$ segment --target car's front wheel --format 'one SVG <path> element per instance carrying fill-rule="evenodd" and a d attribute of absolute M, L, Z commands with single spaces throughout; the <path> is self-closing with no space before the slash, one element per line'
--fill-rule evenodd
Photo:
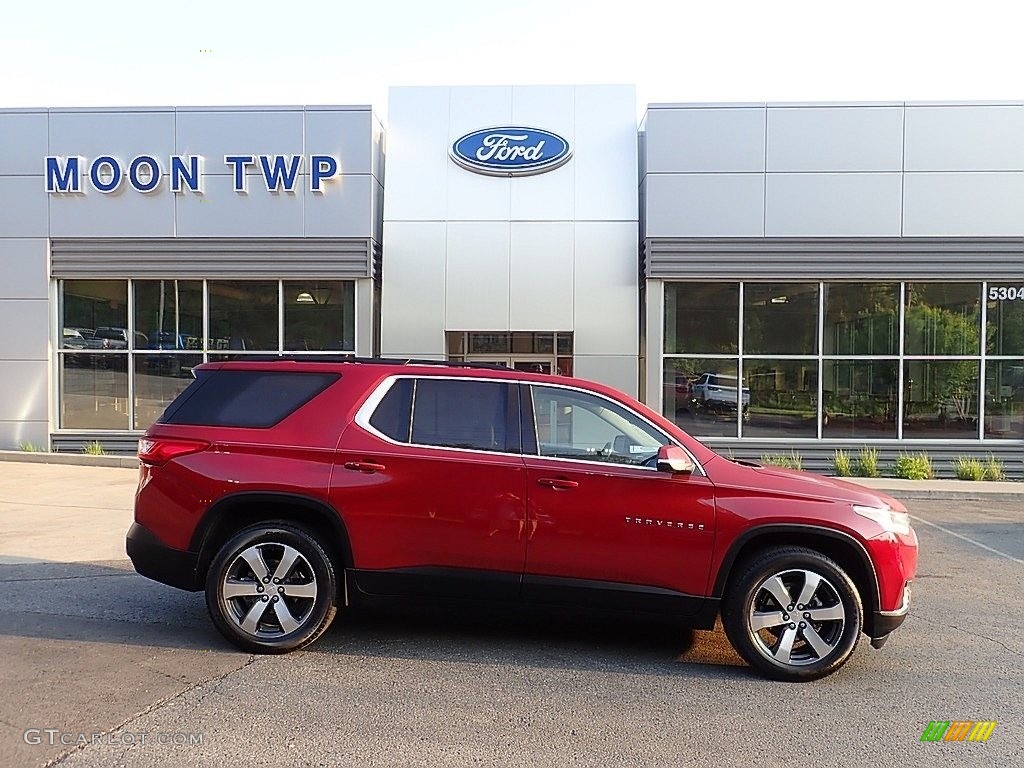
<path fill-rule="evenodd" d="M 206 601 L 213 623 L 228 640 L 244 650 L 256 653 L 283 653 L 300 648 L 314 641 L 328 628 L 335 614 L 336 577 L 333 561 L 309 530 L 285 522 L 268 522 L 251 526 L 237 533 L 220 548 L 209 569 L 206 582 Z"/>
<path fill-rule="evenodd" d="M 863 623 L 863 608 L 861 598 L 851 578 L 836 562 L 816 551 L 800 547 L 785 547 L 768 550 L 746 563 L 730 584 L 722 608 L 723 625 L 731 643 L 745 660 L 766 676 L 783 681 L 805 681 L 817 679 L 835 672 L 849 659 L 859 639 Z"/>

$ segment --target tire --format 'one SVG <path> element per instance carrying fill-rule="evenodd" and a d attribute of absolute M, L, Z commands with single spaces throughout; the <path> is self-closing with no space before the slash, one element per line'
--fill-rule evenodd
<path fill-rule="evenodd" d="M 722 620 L 727 637 L 740 655 L 761 674 L 777 680 L 794 682 L 815 680 L 834 673 L 849 659 L 859 640 L 863 624 L 862 600 L 852 580 L 836 562 L 813 550 L 800 547 L 779 547 L 760 553 L 745 563 L 729 585 L 722 608 Z"/>
<path fill-rule="evenodd" d="M 272 521 L 254 525 L 240 531 L 220 548 L 210 566 L 206 580 L 206 602 L 213 623 L 225 638 L 246 652 L 265 654 L 287 653 L 310 644 L 326 631 L 336 614 L 336 579 L 334 563 L 313 533 L 304 528 L 285 522 Z"/>

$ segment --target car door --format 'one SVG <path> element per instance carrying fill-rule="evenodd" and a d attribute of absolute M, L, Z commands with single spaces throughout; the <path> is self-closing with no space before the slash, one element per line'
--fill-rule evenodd
<path fill-rule="evenodd" d="M 340 439 L 330 495 L 348 527 L 358 587 L 370 594 L 414 594 L 488 598 L 517 598 L 525 556 L 526 469 L 521 455 L 518 387 L 503 381 L 439 377 L 391 377 L 361 408 L 354 422 Z"/>
<path fill-rule="evenodd" d="M 555 385 L 530 385 L 526 406 L 524 457 L 528 474 L 528 541 L 523 593 L 529 599 L 683 613 L 694 612 L 703 604 L 715 533 L 714 487 L 699 470 L 689 474 L 674 474 L 656 470 L 657 448 L 670 442 L 668 436 L 633 410 L 603 396 L 570 387 Z"/>

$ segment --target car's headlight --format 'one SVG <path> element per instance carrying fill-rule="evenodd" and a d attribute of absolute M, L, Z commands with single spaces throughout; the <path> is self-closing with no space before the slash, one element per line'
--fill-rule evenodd
<path fill-rule="evenodd" d="M 856 513 L 877 523 L 886 531 L 902 535 L 910 535 L 910 522 L 908 513 L 896 512 L 887 507 L 873 507 L 858 505 L 853 505 L 853 509 Z"/>

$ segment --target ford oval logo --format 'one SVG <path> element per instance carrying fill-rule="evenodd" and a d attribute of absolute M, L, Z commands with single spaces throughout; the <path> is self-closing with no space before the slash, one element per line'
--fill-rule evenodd
<path fill-rule="evenodd" d="M 518 176 L 542 173 L 561 166 L 571 158 L 571 152 L 568 142 L 563 138 L 549 131 L 523 127 L 496 127 L 478 130 L 463 136 L 452 144 L 450 152 L 452 159 L 461 166 L 473 172 L 496 176 Z"/>

